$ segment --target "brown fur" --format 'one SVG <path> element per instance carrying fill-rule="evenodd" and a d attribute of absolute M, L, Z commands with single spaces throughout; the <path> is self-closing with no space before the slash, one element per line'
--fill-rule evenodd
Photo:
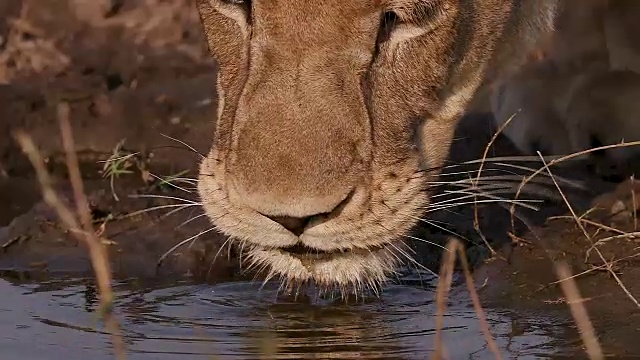
<path fill-rule="evenodd" d="M 566 123 L 569 130 L 569 139 L 574 151 L 588 150 L 594 146 L 612 145 L 624 142 L 633 142 L 640 141 L 640 74 L 629 70 L 614 70 L 589 73 L 582 77 L 576 85 L 566 109 Z M 640 152 L 640 146 L 629 146 L 607 149 L 602 152 L 613 165 L 624 167 L 625 163 Z"/>
<path fill-rule="evenodd" d="M 638 23 L 640 20 L 640 2 L 633 0 L 609 0 L 609 5 L 605 14 L 604 24 L 604 30 L 611 67 L 616 70 L 630 70 L 640 73 L 640 27 Z"/>
<path fill-rule="evenodd" d="M 494 89 L 491 108 L 499 125 L 514 116 L 505 133 L 524 153 L 532 153 L 539 149 L 545 154 L 565 154 L 587 150 L 595 146 L 616 144 L 623 140 L 627 142 L 640 140 L 640 124 L 637 118 L 640 95 L 640 28 L 637 24 L 640 20 L 640 2 L 633 0 L 564 0 L 564 8 L 558 19 L 556 31 L 541 60 L 531 62 L 514 75 L 503 79 Z M 582 156 L 601 159 L 604 153 L 606 162 L 623 163 L 638 153 L 638 147 L 624 147 Z"/>
<path fill-rule="evenodd" d="M 379 283 L 406 257 L 403 240 L 429 205 L 429 182 L 434 180 L 449 151 L 453 130 L 485 74 L 499 74 L 498 70 L 513 70 L 551 29 L 557 0 L 348 0 L 300 1 L 258 0 L 238 4 L 221 0 L 197 0 L 210 48 L 219 65 L 218 81 L 219 105 L 214 145 L 200 168 L 199 191 L 206 212 L 218 229 L 244 244 L 251 264 L 264 267 L 290 284 L 315 280 L 319 285 L 358 288 Z M 383 22 L 384 11 L 394 11 L 399 20 L 395 25 Z M 318 255 L 301 255 L 290 252 L 293 246 Z"/>

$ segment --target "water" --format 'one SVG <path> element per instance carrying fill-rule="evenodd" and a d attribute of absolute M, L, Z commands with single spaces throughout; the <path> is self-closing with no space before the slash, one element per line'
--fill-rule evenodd
<path fill-rule="evenodd" d="M 390 285 L 379 299 L 372 297 L 350 304 L 339 301 L 319 300 L 298 300 L 276 297 L 277 284 L 269 284 L 261 290 L 259 283 L 239 282 L 210 285 L 183 283 L 169 286 L 158 284 L 117 283 L 116 287 L 118 317 L 124 331 L 128 359 L 145 360 L 182 359 L 257 359 L 266 351 L 274 354 L 263 358 L 292 359 L 313 358 L 427 359 L 434 348 L 435 324 L 434 281 L 424 286 Z M 2 359 L 38 360 L 114 359 L 109 336 L 97 320 L 97 296 L 92 283 L 81 278 L 34 284 L 13 284 L 0 279 L 0 352 Z M 562 332 L 558 320 L 537 315 L 526 321 L 528 315 L 507 310 L 485 309 L 496 340 L 505 358 L 538 359 L 559 352 L 557 337 Z M 444 342 L 451 359 L 494 359 L 483 339 L 479 323 L 468 298 L 457 294 L 454 302 L 450 303 L 445 321 Z"/>

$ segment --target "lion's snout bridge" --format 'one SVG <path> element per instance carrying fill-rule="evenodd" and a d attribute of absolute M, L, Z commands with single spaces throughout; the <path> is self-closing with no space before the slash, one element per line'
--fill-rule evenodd
<path fill-rule="evenodd" d="M 362 126 L 360 131 L 354 131 L 353 123 L 366 124 L 363 120 L 364 108 L 344 106 L 343 95 L 360 93 L 357 78 L 348 74 L 336 74 L 308 64 L 259 76 L 260 82 L 247 84 L 237 112 L 233 138 L 234 144 L 229 160 L 227 180 L 230 202 L 250 209 L 275 221 L 296 235 L 300 235 L 312 219 L 320 220 L 320 215 L 329 216 L 336 215 L 350 199 L 350 195 L 362 181 L 365 168 L 365 154 L 362 146 L 366 141 L 366 129 Z M 321 97 L 312 95 L 318 93 L 326 94 Z"/>

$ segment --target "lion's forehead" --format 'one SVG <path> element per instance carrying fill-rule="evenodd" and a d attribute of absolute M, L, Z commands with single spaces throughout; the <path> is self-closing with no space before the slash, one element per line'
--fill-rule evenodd
<path fill-rule="evenodd" d="M 338 19 L 343 18 L 349 18 L 378 12 L 382 7 L 381 2 L 376 0 L 363 1 L 353 0 L 331 0 L 315 1 L 313 0 L 301 1 L 260 0 L 252 2 L 252 8 L 258 14 L 267 12 L 272 20 L 285 20 L 298 19 L 302 16 L 307 20 L 315 19 L 329 15 L 337 16 Z M 298 23 L 295 25 L 304 25 L 304 23 Z"/>
<path fill-rule="evenodd" d="M 276 47 L 278 52 L 285 50 L 289 52 L 305 51 L 311 48 L 319 48 L 339 50 L 339 48 L 348 52 L 358 48 L 367 46 L 374 41 L 381 14 L 377 5 L 370 1 L 330 0 L 309 2 L 304 1 L 292 2 L 286 6 L 277 6 L 276 2 L 264 1 L 255 2 L 252 9 L 252 38 L 254 45 L 261 45 L 263 49 Z"/>
<path fill-rule="evenodd" d="M 253 2 L 253 12 L 260 18 L 269 22 L 285 22 L 289 25 L 295 24 L 295 29 L 302 30 L 311 23 L 319 20 L 323 23 L 338 23 L 345 20 L 353 20 L 359 18 L 379 17 L 383 12 L 392 11 L 404 19 L 410 20 L 416 17 L 425 15 L 431 11 L 439 11 L 451 8 L 461 4 L 459 1 L 449 0 L 328 0 L 318 1 L 312 0 L 298 1 L 260 0 Z"/>
<path fill-rule="evenodd" d="M 252 2 L 252 38 L 254 45 L 263 45 L 263 50 L 271 47 L 290 52 L 306 51 L 311 48 L 350 53 L 356 51 L 371 50 L 381 28 L 381 21 L 385 21 L 385 13 L 393 12 L 398 23 L 417 34 L 422 33 L 431 27 L 432 23 L 439 22 L 444 18 L 449 18 L 452 22 L 458 7 L 459 2 L 452 0 L 337 0 L 283 2 L 271 0 L 260 0 Z"/>

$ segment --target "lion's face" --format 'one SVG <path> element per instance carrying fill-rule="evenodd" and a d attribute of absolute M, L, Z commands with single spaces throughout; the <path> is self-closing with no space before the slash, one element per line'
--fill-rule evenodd
<path fill-rule="evenodd" d="M 533 10 L 515 0 L 337 0 L 309 1 L 253 0 L 197 0 L 211 50 L 219 65 L 217 84 L 219 99 L 214 147 L 202 163 L 198 191 L 207 214 L 218 229 L 242 243 L 249 263 L 262 267 L 290 283 L 314 282 L 327 287 L 365 286 L 382 282 L 406 256 L 405 236 L 429 207 L 429 188 L 446 158 L 456 122 L 480 82 L 499 40 L 528 42 L 533 30 L 544 28 L 553 12 L 550 0 L 528 0 L 541 5 Z M 503 36 L 505 25 L 530 32 L 515 31 Z M 525 20 L 526 11 L 533 13 Z"/>

